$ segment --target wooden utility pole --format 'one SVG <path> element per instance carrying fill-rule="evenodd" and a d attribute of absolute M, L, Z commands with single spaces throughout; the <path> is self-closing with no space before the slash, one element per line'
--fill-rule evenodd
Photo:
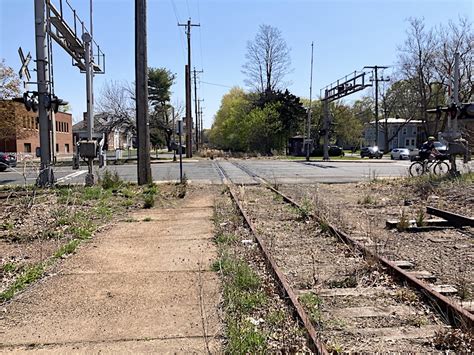
<path fill-rule="evenodd" d="M 147 53 L 146 7 L 146 0 L 135 0 L 135 70 L 136 92 L 136 113 L 137 131 L 138 151 L 137 155 L 138 161 L 137 167 L 138 181 L 139 186 L 151 183 L 152 179 L 150 161 L 150 143 L 149 128 L 148 105 L 148 82 Z"/>
<path fill-rule="evenodd" d="M 192 157 L 192 124 L 191 101 L 191 27 L 195 26 L 199 27 L 199 24 L 192 24 L 189 18 L 186 24 L 178 24 L 178 26 L 185 26 L 186 28 L 187 41 L 188 53 L 188 60 L 187 67 L 185 75 L 186 85 L 185 84 L 186 90 L 186 157 Z"/>
<path fill-rule="evenodd" d="M 199 149 L 200 135 L 200 128 L 201 130 L 200 123 L 198 107 L 197 86 L 197 79 L 196 77 L 198 73 L 203 73 L 203 71 L 198 71 L 194 68 L 193 72 L 194 78 L 194 96 L 196 125 L 195 130 L 196 147 L 196 151 L 200 150 Z"/>

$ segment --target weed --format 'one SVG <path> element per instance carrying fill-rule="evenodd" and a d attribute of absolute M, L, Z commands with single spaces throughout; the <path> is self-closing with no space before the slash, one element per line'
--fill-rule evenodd
<path fill-rule="evenodd" d="M 331 280 L 327 282 L 329 288 L 352 288 L 357 286 L 358 284 L 357 277 L 356 273 L 349 275 L 341 279 Z"/>
<path fill-rule="evenodd" d="M 238 237 L 233 234 L 225 233 L 221 233 L 223 234 L 218 234 L 215 238 L 215 240 L 218 245 L 221 244 L 230 244 L 236 241 Z"/>
<path fill-rule="evenodd" d="M 459 329 L 451 329 L 449 328 L 436 332 L 433 342 L 437 350 L 449 350 L 458 351 L 461 353 L 470 353 L 474 350 L 474 346 L 472 330 L 466 333 Z"/>
<path fill-rule="evenodd" d="M 327 344 L 327 351 L 331 354 L 340 354 L 343 352 L 343 348 L 342 345 L 336 342 L 331 342 Z"/>
<path fill-rule="evenodd" d="M 148 222 L 152 221 L 152 218 L 151 217 L 147 217 L 143 219 L 144 222 Z"/>
<path fill-rule="evenodd" d="M 406 212 L 405 209 L 402 209 L 402 210 L 399 222 L 398 222 L 396 227 L 399 232 L 405 231 L 406 230 L 410 227 L 410 223 Z"/>
<path fill-rule="evenodd" d="M 308 219 L 311 215 L 311 201 L 309 200 L 305 197 L 302 202 L 300 206 L 297 208 L 297 212 L 299 216 L 299 219 L 304 221 Z"/>
<path fill-rule="evenodd" d="M 145 194 L 144 197 L 144 208 L 146 209 L 148 209 L 152 208 L 155 204 L 155 198 L 154 194 Z"/>
<path fill-rule="evenodd" d="M 416 219 L 416 225 L 419 227 L 425 226 L 426 225 L 425 218 L 425 212 L 423 208 L 424 207 L 420 207 L 417 212 Z"/>
<path fill-rule="evenodd" d="M 408 288 L 402 288 L 398 290 L 394 294 L 393 298 L 399 302 L 410 303 L 414 303 L 418 301 L 418 297 L 416 293 L 410 289 Z"/>
<path fill-rule="evenodd" d="M 85 187 L 83 191 L 82 196 L 84 200 L 98 200 L 102 198 L 103 196 L 103 189 L 99 186 L 93 186 L 89 187 Z"/>
<path fill-rule="evenodd" d="M 407 324 L 413 326 L 420 328 L 421 327 L 427 324 L 428 324 L 428 320 L 423 315 L 415 314 L 411 314 L 407 319 Z"/>
<path fill-rule="evenodd" d="M 0 293 L 0 302 L 5 302 L 9 300 L 18 292 L 19 292 L 38 279 L 43 275 L 44 271 L 44 264 L 40 263 L 27 268 L 18 276 L 18 277 L 15 281 L 9 288 L 4 291 Z"/>
<path fill-rule="evenodd" d="M 120 189 L 120 193 L 124 196 L 123 197 L 130 199 L 128 198 L 133 198 L 135 196 L 135 192 L 127 187 Z"/>
<path fill-rule="evenodd" d="M 279 326 L 284 323 L 286 319 L 286 315 L 284 311 L 280 310 L 272 310 L 266 317 L 266 322 L 274 326 Z"/>
<path fill-rule="evenodd" d="M 360 200 L 359 199 L 358 204 L 365 205 L 375 205 L 376 203 L 376 201 L 374 197 L 369 194 L 368 194 L 363 197 L 364 198 Z"/>
<path fill-rule="evenodd" d="M 106 190 L 111 189 L 115 189 L 120 188 L 123 184 L 123 182 L 120 177 L 117 171 L 113 172 L 113 173 L 106 169 L 102 177 L 99 177 L 99 183 L 102 187 L 102 188 Z"/>
<path fill-rule="evenodd" d="M 303 306 L 308 310 L 311 321 L 316 324 L 320 324 L 321 322 L 321 312 L 320 308 L 322 303 L 321 299 L 315 294 L 311 292 L 309 292 L 300 296 L 299 299 Z"/>
<path fill-rule="evenodd" d="M 6 221 L 2 223 L 1 228 L 2 230 L 7 231 L 13 231 L 14 227 L 14 223 L 7 221 Z"/>
<path fill-rule="evenodd" d="M 330 227 L 328 222 L 324 220 L 320 220 L 320 224 L 319 222 L 321 232 L 324 233 L 328 232 L 330 231 Z"/>
<path fill-rule="evenodd" d="M 16 271 L 17 269 L 17 265 L 15 263 L 11 262 L 8 262 L 3 265 L 2 265 L 1 269 L 3 273 L 12 273 Z"/>
<path fill-rule="evenodd" d="M 181 182 L 177 184 L 176 185 L 176 196 L 179 198 L 184 198 L 186 194 L 187 190 L 188 180 L 186 176 L 186 174 L 184 174 Z"/>
<path fill-rule="evenodd" d="M 236 320 L 229 323 L 228 328 L 228 336 L 229 342 L 226 349 L 228 354 L 246 354 L 265 353 L 266 347 L 266 337 L 252 324 L 248 321 L 238 321 Z"/>
<path fill-rule="evenodd" d="M 137 220 L 133 218 L 128 218 L 123 221 L 129 223 L 136 222 L 137 222 Z"/>
<path fill-rule="evenodd" d="M 121 204 L 123 207 L 130 207 L 134 205 L 136 203 L 133 200 L 129 199 L 122 201 Z"/>
<path fill-rule="evenodd" d="M 64 245 L 55 252 L 54 257 L 56 258 L 60 258 L 66 255 L 71 254 L 74 252 L 78 245 L 79 245 L 80 241 L 79 239 L 73 239 L 66 244 Z"/>

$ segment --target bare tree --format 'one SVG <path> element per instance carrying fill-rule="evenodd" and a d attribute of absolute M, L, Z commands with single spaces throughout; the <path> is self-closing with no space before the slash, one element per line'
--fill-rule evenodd
<path fill-rule="evenodd" d="M 95 119 L 100 126 L 100 130 L 107 135 L 115 129 L 121 129 L 128 133 L 135 133 L 135 102 L 131 94 L 130 85 L 126 83 L 122 83 L 118 81 L 107 81 L 102 88 L 100 95 L 97 101 Z"/>
<path fill-rule="evenodd" d="M 267 25 L 260 25 L 258 33 L 253 41 L 248 41 L 247 46 L 246 62 L 243 67 L 242 73 L 248 76 L 244 83 L 261 93 L 274 91 L 283 85 L 283 78 L 291 71 L 290 67 L 291 63 L 290 55 L 290 51 L 285 41 L 282 37 L 280 30 L 274 27 Z"/>

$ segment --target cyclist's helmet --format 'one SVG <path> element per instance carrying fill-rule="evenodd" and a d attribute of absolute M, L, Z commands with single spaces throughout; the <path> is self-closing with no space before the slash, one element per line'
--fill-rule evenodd
<path fill-rule="evenodd" d="M 435 141 L 435 137 L 433 136 L 429 136 L 428 139 L 428 141 Z"/>

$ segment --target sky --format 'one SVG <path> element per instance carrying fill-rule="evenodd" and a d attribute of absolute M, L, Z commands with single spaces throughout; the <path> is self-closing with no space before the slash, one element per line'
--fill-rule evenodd
<path fill-rule="evenodd" d="M 310 76 L 311 42 L 314 43 L 313 97 L 318 96 L 321 89 L 332 82 L 365 66 L 381 65 L 392 66 L 387 72 L 393 69 L 397 61 L 397 48 L 405 42 L 409 17 L 424 18 L 427 29 L 457 19 L 461 16 L 474 20 L 474 0 L 272 0 L 147 0 L 148 66 L 166 68 L 177 74 L 176 81 L 172 88 L 172 103 L 184 103 L 184 66 L 187 60 L 184 27 L 178 27 L 177 23 L 185 23 L 189 19 L 200 26 L 191 29 L 192 68 L 205 71 L 199 75 L 198 96 L 202 100 L 204 127 L 210 128 L 223 96 L 235 85 L 245 88 L 242 70 L 245 60 L 247 42 L 255 38 L 259 25 L 266 24 L 278 28 L 291 51 L 291 73 L 284 79 L 290 82 L 288 89 L 297 96 L 309 98 Z M 105 81 L 134 82 L 134 0 L 93 0 L 93 37 L 106 54 L 106 73 L 94 77 L 94 90 L 96 100 L 99 96 Z M 4 58 L 7 65 L 18 71 L 21 65 L 17 50 L 20 46 L 35 57 L 34 16 L 34 0 L 0 0 L 0 59 Z M 70 103 L 74 121 L 79 121 L 86 109 L 85 76 L 72 66 L 70 57 L 60 46 L 53 45 L 55 88 L 56 95 Z M 68 0 L 77 12 L 89 28 L 89 0 Z M 33 76 L 34 62 L 29 67 Z M 59 0 L 50 0 L 59 7 Z"/>

